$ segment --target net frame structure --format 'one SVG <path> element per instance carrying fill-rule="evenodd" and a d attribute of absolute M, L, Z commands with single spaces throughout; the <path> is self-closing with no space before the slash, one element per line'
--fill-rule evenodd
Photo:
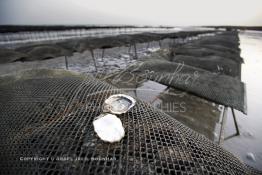
<path fill-rule="evenodd" d="M 242 174 L 262 174 L 243 163 L 230 153 L 201 135 L 188 128 L 173 118 L 137 98 L 137 103 L 131 110 L 124 114 L 118 115 L 123 124 L 126 133 L 124 138 L 120 141 L 112 144 L 104 142 L 95 134 L 92 124 L 93 119 L 101 113 L 103 101 L 111 95 L 124 92 L 106 83 L 91 77 L 82 78 L 69 76 L 55 78 L 31 78 L 2 84 L 0 90 L 0 115 L 1 119 L 0 126 L 0 174 Z"/>

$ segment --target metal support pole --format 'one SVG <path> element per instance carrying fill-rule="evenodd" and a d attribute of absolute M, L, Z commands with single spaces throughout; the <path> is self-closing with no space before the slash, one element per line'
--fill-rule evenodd
<path fill-rule="evenodd" d="M 234 110 L 231 106 L 231 109 L 233 117 L 236 130 L 236 135 L 240 135 L 240 133 L 238 125 L 235 114 Z"/>
<path fill-rule="evenodd" d="M 90 50 L 90 51 L 94 64 L 96 71 L 97 73 L 98 71 L 96 61 L 94 55 L 93 49 Z"/>
<path fill-rule="evenodd" d="M 222 145 L 222 143 L 224 139 L 224 129 L 226 121 L 228 107 L 226 105 L 224 108 L 223 117 L 221 123 L 221 127 L 220 131 L 219 140 L 218 141 L 219 145 Z"/>
<path fill-rule="evenodd" d="M 159 44 L 160 50 L 162 48 L 162 44 L 160 40 L 159 39 Z"/>
<path fill-rule="evenodd" d="M 104 58 L 105 49 L 102 49 L 102 57 L 103 65 L 105 65 Z"/>
<path fill-rule="evenodd" d="M 65 56 L 65 60 L 66 70 L 68 70 L 68 63 L 67 56 Z"/>
<path fill-rule="evenodd" d="M 150 42 L 148 42 L 147 46 L 147 50 L 148 50 L 150 46 Z"/>
<path fill-rule="evenodd" d="M 132 44 L 130 44 L 128 50 L 129 60 L 133 60 L 132 59 L 131 55 L 132 56 L 131 54 Z"/>
<path fill-rule="evenodd" d="M 128 54 L 130 54 L 132 45 L 130 44 L 129 48 L 128 49 Z"/>
<path fill-rule="evenodd" d="M 137 90 L 138 86 L 139 85 L 135 84 L 135 87 L 134 91 L 135 97 L 139 97 L 137 95 Z"/>
<path fill-rule="evenodd" d="M 138 59 L 137 51 L 136 46 L 136 42 L 134 45 L 135 58 L 136 59 Z"/>
<path fill-rule="evenodd" d="M 104 57 L 105 49 L 102 49 L 102 60 Z"/>

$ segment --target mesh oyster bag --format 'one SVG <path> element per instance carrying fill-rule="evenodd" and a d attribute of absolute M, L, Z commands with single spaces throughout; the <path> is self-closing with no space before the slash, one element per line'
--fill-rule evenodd
<path fill-rule="evenodd" d="M 122 122 L 125 129 L 125 136 L 120 142 L 112 143 L 107 143 L 98 138 L 94 131 L 92 120 L 102 112 L 101 105 L 107 97 L 120 91 L 112 86 L 93 78 L 61 77 L 63 78 L 45 78 L 20 80 L 0 86 L 0 166 L 0 174 L 241 174 L 260 174 L 214 143 L 203 136 L 198 134 L 166 114 L 141 101 L 137 100 L 135 106 L 126 113 L 118 115 Z"/>

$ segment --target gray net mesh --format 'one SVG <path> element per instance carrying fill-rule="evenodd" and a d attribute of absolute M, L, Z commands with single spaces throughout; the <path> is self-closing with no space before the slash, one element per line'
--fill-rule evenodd
<path fill-rule="evenodd" d="M 225 57 L 218 56 L 212 55 L 213 56 L 208 56 L 196 58 L 195 56 L 183 55 L 177 55 L 171 60 L 178 63 L 183 63 L 187 65 L 196 67 L 210 71 L 218 74 L 222 74 L 234 77 L 239 77 L 241 74 L 241 65 L 233 60 L 225 58 Z"/>
<path fill-rule="evenodd" d="M 68 39 L 48 41 L 37 41 L 30 43 L 24 43 L 21 45 L 16 45 L 15 48 L 7 48 L 0 46 L 0 64 L 13 62 L 18 61 L 28 61 L 48 59 L 57 57 L 62 56 L 71 56 L 75 52 L 83 52 L 87 50 L 101 49 L 105 49 L 117 47 L 134 45 L 140 43 L 145 43 L 149 42 L 158 41 L 169 38 L 184 38 L 192 36 L 196 36 L 202 34 L 212 33 L 215 31 L 210 31 L 193 31 L 169 33 L 154 33 L 146 32 L 134 34 L 123 34 L 114 36 L 92 37 L 85 37 Z M 5 44 L 8 45 L 8 43 Z"/>
<path fill-rule="evenodd" d="M 240 56 L 239 41 L 238 32 L 223 32 L 221 33 L 216 33 L 215 35 L 201 38 L 179 46 L 175 45 L 172 48 L 172 54 L 170 60 L 175 62 L 182 63 L 182 62 L 187 65 L 200 68 L 215 73 L 227 75 L 241 79 L 241 64 L 243 63 L 243 59 Z"/>
<path fill-rule="evenodd" d="M 101 113 L 101 105 L 108 96 L 120 92 L 110 85 L 92 78 L 83 79 L 75 77 L 68 78 L 52 78 L 30 79 L 5 84 L 0 87 L 0 115 L 1 119 L 0 126 L 0 174 L 7 174 L 241 174 L 254 174 L 259 173 L 245 165 L 240 160 L 202 136 L 181 124 L 174 119 L 145 103 L 138 100 L 135 106 L 125 114 L 118 115 L 122 122 L 126 132 L 124 138 L 119 142 L 111 144 L 104 142 L 97 137 L 92 126 L 93 119 Z M 25 157 L 50 158 L 47 160 L 32 160 Z M 65 160 L 58 159 L 63 156 Z"/>
<path fill-rule="evenodd" d="M 162 60 L 158 60 L 152 59 L 153 60 L 146 61 L 137 66 L 133 66 L 129 68 L 127 72 L 130 72 L 130 74 L 134 74 L 146 79 L 148 79 L 173 87 L 183 90 L 207 99 L 217 103 L 232 107 L 236 109 L 245 113 L 247 112 L 246 105 L 245 86 L 242 82 L 235 78 L 225 75 L 221 75 L 217 74 L 198 68 L 186 65 Z"/>

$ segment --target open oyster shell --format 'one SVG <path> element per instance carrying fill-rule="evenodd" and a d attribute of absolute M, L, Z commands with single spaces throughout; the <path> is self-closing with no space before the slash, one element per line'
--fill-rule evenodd
<path fill-rule="evenodd" d="M 114 94 L 116 95 L 111 95 L 110 97 L 106 99 L 103 105 L 103 112 L 107 112 L 115 114 L 120 114 L 125 113 L 131 108 L 135 105 L 136 102 L 135 99 L 130 96 L 122 94 Z"/>

